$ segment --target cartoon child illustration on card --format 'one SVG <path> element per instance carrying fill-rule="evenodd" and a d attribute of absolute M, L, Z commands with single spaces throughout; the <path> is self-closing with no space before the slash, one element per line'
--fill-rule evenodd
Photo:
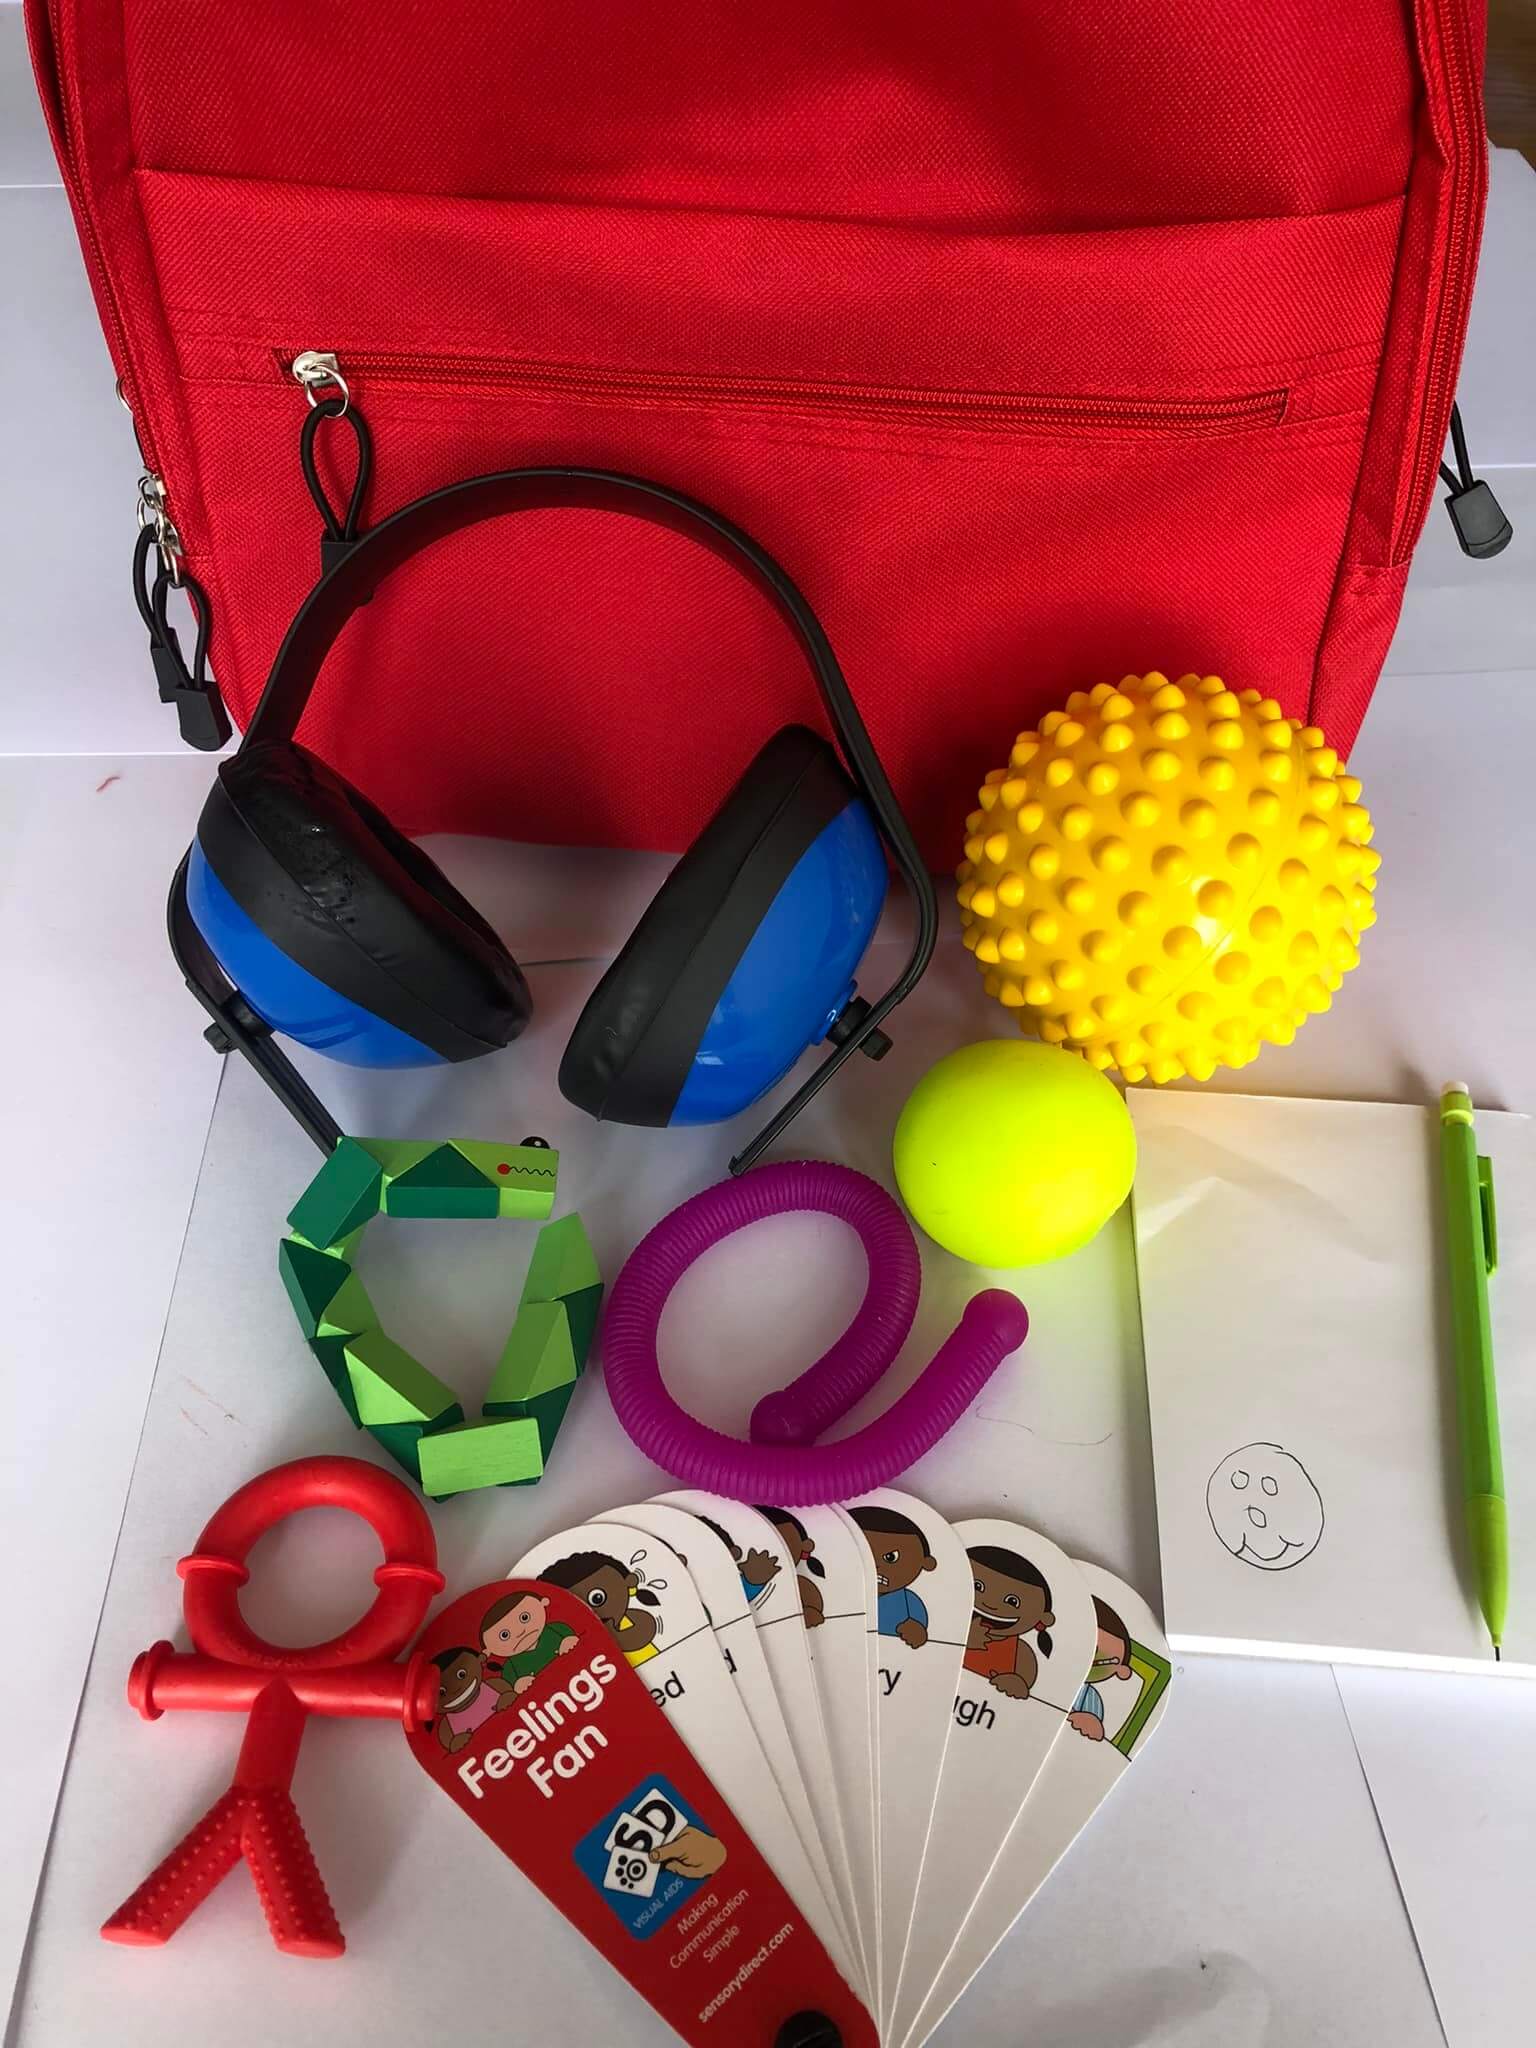
<path fill-rule="evenodd" d="M 440 1652 L 432 1659 L 439 1671 L 435 1733 L 444 1752 L 452 1755 L 467 1745 L 476 1731 L 500 1708 L 510 1706 L 513 1697 L 511 1687 L 496 1674 L 487 1670 L 485 1655 L 464 1645 Z"/>
<path fill-rule="evenodd" d="M 780 1571 L 780 1561 L 765 1549 L 753 1547 L 743 1551 L 721 1524 L 702 1514 L 696 1517 L 725 1545 L 736 1565 L 744 1598 L 750 1608 L 762 1599 Z"/>
<path fill-rule="evenodd" d="M 569 1590 L 587 1604 L 612 1633 L 630 1666 L 639 1666 L 658 1654 L 657 1640 L 662 1628 L 657 1594 L 642 1582 L 642 1575 L 634 1566 L 646 1553 L 638 1552 L 628 1567 L 604 1552 L 580 1551 L 541 1568 L 538 1575 L 543 1581 Z M 664 1589 L 666 1581 L 656 1580 L 656 1588 Z"/>
<path fill-rule="evenodd" d="M 937 1567 L 925 1536 L 916 1523 L 898 1511 L 881 1506 L 857 1506 L 849 1512 L 865 1536 L 874 1558 L 877 1584 L 876 1622 L 879 1635 L 896 1637 L 912 1649 L 924 1646 L 929 1640 L 929 1615 L 925 1603 L 912 1588 L 924 1573 Z"/>
<path fill-rule="evenodd" d="M 967 1550 L 972 1569 L 974 1605 L 962 1663 L 965 1669 L 988 1678 L 992 1687 L 1007 1697 L 1028 1699 L 1039 1671 L 1038 1657 L 1050 1657 L 1053 1645 L 1049 1631 L 1055 1620 L 1050 1587 L 1043 1574 L 1018 1552 L 990 1544 Z"/>
<path fill-rule="evenodd" d="M 817 1580 L 825 1577 L 825 1568 L 814 1555 L 815 1545 L 802 1522 L 787 1510 L 759 1504 L 755 1510 L 772 1524 L 788 1550 L 795 1569 L 797 1586 L 800 1594 L 805 1628 L 810 1629 L 821 1625 L 825 1618 L 824 1597 Z"/>
<path fill-rule="evenodd" d="M 482 1648 L 488 1669 L 495 1666 L 515 1696 L 531 1687 L 536 1676 L 559 1656 L 576 1648 L 576 1633 L 566 1624 L 548 1620 L 548 1600 L 530 1593 L 507 1595 L 488 1609 L 481 1623 Z"/>
<path fill-rule="evenodd" d="M 1095 1595 L 1093 1601 L 1097 1625 L 1096 1652 L 1088 1676 L 1078 1694 L 1069 1715 L 1070 1725 L 1088 1740 L 1101 1741 L 1105 1738 L 1105 1703 L 1100 1687 L 1111 1682 L 1129 1682 L 1133 1676 L 1130 1664 L 1131 1641 L 1129 1632 L 1117 1612 Z"/>
<path fill-rule="evenodd" d="M 1167 1657 L 1135 1640 L 1117 1610 L 1097 1594 L 1093 1596 L 1098 1638 L 1093 1663 L 1069 1714 L 1070 1726 L 1089 1741 L 1108 1742 L 1128 1758 L 1168 1683 L 1172 1669 Z M 1114 1706 L 1106 1705 L 1106 1687 L 1115 1686 Z M 1122 1699 L 1118 1697 L 1121 1684 L 1134 1688 Z"/>

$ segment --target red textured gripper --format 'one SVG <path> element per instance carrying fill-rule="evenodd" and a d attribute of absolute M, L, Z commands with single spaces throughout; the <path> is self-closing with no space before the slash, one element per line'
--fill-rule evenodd
<path fill-rule="evenodd" d="M 339 1957 L 345 1951 L 345 1941 L 294 1802 L 285 1790 L 245 1793 L 240 1840 L 276 1947 L 284 1953 L 315 1958 Z"/>
<path fill-rule="evenodd" d="M 104 1938 L 126 1945 L 155 1946 L 164 1944 L 242 1858 L 248 1863 L 275 1945 L 285 1953 L 317 1958 L 340 1957 L 346 1944 L 292 1798 L 286 1791 L 229 1789 L 101 1928 Z"/>
<path fill-rule="evenodd" d="M 164 1944 L 242 1858 L 241 1809 L 246 1795 L 231 1788 L 206 1813 L 102 1927 L 105 1939 L 129 1945 L 156 1946 Z"/>

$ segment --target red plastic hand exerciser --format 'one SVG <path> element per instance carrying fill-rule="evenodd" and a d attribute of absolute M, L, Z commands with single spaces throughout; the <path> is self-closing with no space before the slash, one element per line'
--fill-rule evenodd
<path fill-rule="evenodd" d="M 105 1939 L 132 1945 L 163 1945 L 242 1857 L 249 1865 L 275 1945 L 287 1954 L 339 1957 L 346 1945 L 289 1789 L 308 1715 L 399 1717 L 409 1731 L 431 1719 L 436 1707 L 437 1672 L 419 1653 L 405 1664 L 394 1661 L 414 1635 L 444 1582 L 436 1567 L 436 1543 L 425 1508 L 403 1482 L 359 1459 L 315 1455 L 273 1469 L 238 1489 L 209 1520 L 193 1553 L 178 1563 L 191 1654 L 161 1640 L 135 1660 L 128 1683 L 129 1700 L 147 1720 L 171 1709 L 249 1713 L 232 1785 L 101 1929 Z M 290 1514 L 319 1505 L 347 1509 L 369 1521 L 380 1539 L 385 1558 L 374 1574 L 379 1594 L 360 1621 L 327 1642 L 300 1649 L 269 1645 L 245 1626 L 237 1593 L 249 1576 L 244 1560 L 259 1537 Z"/>

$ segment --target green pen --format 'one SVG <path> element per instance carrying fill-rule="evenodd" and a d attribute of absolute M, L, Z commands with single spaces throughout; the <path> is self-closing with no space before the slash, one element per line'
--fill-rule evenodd
<path fill-rule="evenodd" d="M 1441 1100 L 1441 1160 L 1465 1510 L 1479 1603 L 1498 1660 L 1506 1621 L 1509 1573 L 1508 1533 L 1487 1285 L 1498 1259 L 1491 1161 L 1477 1152 L 1471 1096 L 1462 1084 L 1445 1088 Z"/>

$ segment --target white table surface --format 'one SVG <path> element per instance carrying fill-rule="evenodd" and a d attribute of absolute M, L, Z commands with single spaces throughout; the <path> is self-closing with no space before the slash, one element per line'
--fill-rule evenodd
<path fill-rule="evenodd" d="M 0 270 L 28 287 L 0 298 L 0 418 L 26 489 L 0 498 L 0 571 L 11 597 L 0 666 L 1 918 L 13 996 L 0 1011 L 13 1155 L 30 1163 L 6 1194 L 0 1268 L 10 1306 L 1 1588 L 7 1624 L 44 1676 L 2 1708 L 7 1854 L 0 1872 L 0 1974 L 18 1962 L 120 1516 L 123 1530 L 9 2037 L 50 2047 L 99 2035 L 159 2041 L 178 2026 L 229 2044 L 360 2032 L 403 2041 L 461 2008 L 463 1947 L 442 1904 L 478 1838 L 434 1805 L 389 1729 L 315 1726 L 299 1774 L 300 1801 L 351 1941 L 350 1961 L 328 1972 L 274 1958 L 243 1879 L 232 1880 L 160 1957 L 108 1949 L 92 1930 L 228 1774 L 236 1732 L 193 1716 L 142 1725 L 121 1700 L 127 1661 L 179 1618 L 172 1564 L 228 1489 L 273 1459 L 320 1447 L 372 1452 L 344 1423 L 297 1341 L 269 1271 L 274 1234 L 313 1157 L 242 1071 L 228 1076 L 208 1126 L 217 1066 L 158 946 L 159 898 L 208 768 L 171 748 L 123 586 L 135 462 L 22 66 L 17 12 L 0 7 Z M 1481 1969 L 1477 1812 L 1449 1744 L 1404 1742 L 1402 1730 L 1453 1716 L 1450 1697 L 1379 1685 L 1346 1716 L 1332 1673 L 1209 1661 L 1186 1666 L 1165 1731 L 940 2036 L 941 2040 L 1288 2044 L 1441 2038 L 1399 1882 L 1432 1968 L 1458 1947 Z M 1536 610 L 1530 598 L 1536 491 L 1531 290 L 1535 182 L 1500 152 L 1463 386 L 1476 453 L 1517 524 L 1518 544 L 1494 565 L 1466 563 L 1437 512 L 1415 563 L 1401 629 L 1354 762 L 1381 823 L 1383 915 L 1336 1010 L 1228 1085 L 1341 1095 L 1418 1096 L 1454 1064 L 1484 1100 L 1528 1108 L 1536 983 L 1523 937 L 1535 854 Z M 945 1509 L 1010 1504 L 1155 1592 L 1155 1544 L 1135 1322 L 1122 1223 L 1081 1259 L 1027 1280 L 1036 1333 L 969 1420 L 912 1478 Z M 693 1276 L 668 1324 L 669 1368 L 684 1397 L 731 1424 L 836 1321 L 847 1268 L 807 1259 L 806 1225 L 789 1225 L 744 1268 Z M 471 2033 L 586 2042 L 609 2020 L 634 2042 L 671 2038 L 508 1873 L 466 1887 L 495 1901 L 484 1938 L 539 1949 L 520 2016 L 486 1993 L 466 2010 Z M 640 1490 L 646 1468 L 618 1435 L 594 1374 L 541 1489 L 453 1503 L 438 1516 L 450 1574 L 490 1575 L 536 1532 Z M 623 936 L 663 864 L 451 843 L 439 852 L 528 962 L 562 954 L 549 888 L 601 908 L 582 945 L 601 956 Z M 880 1171 L 880 1132 L 925 1055 L 1002 1025 L 954 960 L 922 992 L 886 1070 L 864 1070 L 799 1142 Z M 560 1197 L 587 1213 L 612 1265 L 639 1230 L 726 1157 L 720 1134 L 637 1169 L 632 1135 L 555 1126 L 562 1109 L 539 1118 L 569 1146 Z M 407 1297 L 409 1274 L 486 1273 L 486 1233 L 381 1224 L 400 1235 L 399 1333 L 469 1383 L 501 1334 L 526 1256 L 526 1233 L 508 1225 L 505 1269 L 461 1321 Z M 525 1044 L 420 1103 L 421 1131 L 521 1135 L 525 1106 L 547 1104 L 558 1029 L 591 969 L 540 974 L 547 1018 Z M 1448 1812 L 1446 1869 L 1418 1868 L 1405 1838 L 1394 1871 L 1355 1747 L 1358 1739 L 1392 1840 L 1415 1759 L 1422 1798 Z M 367 1551 L 342 1519 L 321 1518 L 322 1572 L 303 1592 L 317 1624 L 349 1607 Z M 1536 1990 L 1532 1957 L 1501 1950 L 1469 2041 L 1518 2036 Z M 783 1349 L 762 1351 L 762 1316 L 721 1336 L 719 1290 L 753 1278 Z M 1512 1865 L 1533 1819 L 1510 1795 L 1499 1802 Z M 1528 1754 L 1532 1719 L 1500 1722 L 1501 1755 Z M 279 1626 L 285 1594 L 257 1588 L 256 1623 Z M 939 1325 L 954 1271 L 923 1316 Z M 406 1128 L 394 1095 L 377 1128 Z M 300 1553 L 278 1537 L 274 1570 Z"/>

